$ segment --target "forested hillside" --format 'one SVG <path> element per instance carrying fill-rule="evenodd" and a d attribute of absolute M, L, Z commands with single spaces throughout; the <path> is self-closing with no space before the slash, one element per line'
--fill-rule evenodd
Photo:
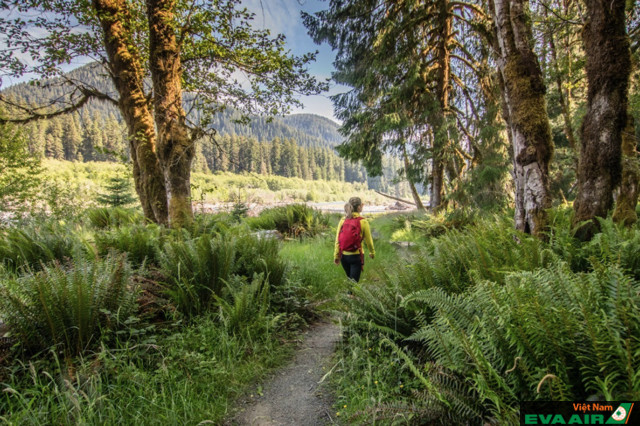
<path fill-rule="evenodd" d="M 364 167 L 339 157 L 332 148 L 343 140 L 338 131 L 338 124 L 326 118 L 312 114 L 297 114 L 274 118 L 270 121 L 265 117 L 253 116 L 248 124 L 240 122 L 241 116 L 237 111 L 226 110 L 216 114 L 210 126 L 217 131 L 214 138 L 203 138 L 197 144 L 192 170 L 202 172 L 226 171 L 238 173 L 249 172 L 307 179 L 343 180 L 349 182 L 367 182 L 370 188 L 405 196 L 407 192 L 406 185 L 394 185 L 391 180 L 402 166 L 399 160 L 389 157 L 385 158 L 384 175 L 379 177 L 368 177 Z M 46 120 L 36 121 L 25 125 L 30 152 L 42 157 L 72 161 L 115 161 L 120 153 L 128 157 L 127 129 L 116 106 L 108 102 L 90 101 L 85 107 L 72 113 Z M 5 89 L 2 94 L 18 103 L 33 105 L 49 102 L 63 102 L 68 91 L 61 85 L 62 79 L 52 79 L 36 83 L 22 83 Z M 98 66 L 87 65 L 67 73 L 66 78 L 79 81 L 107 93 L 114 93 L 114 87 Z M 199 111 L 191 111 L 192 120 L 199 120 Z"/>

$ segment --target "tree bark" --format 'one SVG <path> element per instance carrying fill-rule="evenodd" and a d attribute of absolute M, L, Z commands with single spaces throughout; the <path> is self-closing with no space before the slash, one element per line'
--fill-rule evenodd
<path fill-rule="evenodd" d="M 120 96 L 119 108 L 127 125 L 129 137 L 135 187 L 141 202 L 145 217 L 157 223 L 166 224 L 168 217 L 166 193 L 160 165 L 156 153 L 156 139 L 153 118 L 143 88 L 143 75 L 140 57 L 134 49 L 131 34 L 126 25 L 132 21 L 126 2 L 122 0 L 93 0 L 93 4 L 101 24 L 104 36 L 104 43 L 109 61 L 110 70 L 114 84 Z"/>
<path fill-rule="evenodd" d="M 616 201 L 616 206 L 613 215 L 613 220 L 626 226 L 630 226 L 637 222 L 637 218 L 636 207 L 638 202 L 640 175 L 640 161 L 636 148 L 635 129 L 633 116 L 629 114 L 627 117 L 627 123 L 625 128 L 622 133 L 622 181 L 620 187 L 620 193 Z"/>
<path fill-rule="evenodd" d="M 186 121 L 186 116 L 182 104 L 182 83 L 180 49 L 173 26 L 175 17 L 176 0 L 147 0 L 147 10 L 150 29 L 150 65 L 154 94 L 154 110 L 155 122 L 158 134 L 158 157 L 164 173 L 164 182 L 166 190 L 169 214 L 169 224 L 173 227 L 180 227 L 194 220 L 191 201 L 190 172 L 195 150 Z"/>
<path fill-rule="evenodd" d="M 515 189 L 515 225 L 518 230 L 543 238 L 547 227 L 547 216 L 546 209 L 550 207 L 548 172 L 553 150 L 549 121 L 544 97 L 545 88 L 539 63 L 531 48 L 533 41 L 531 23 L 528 17 L 528 3 L 523 0 L 494 0 L 491 5 L 494 22 L 498 66 L 503 82 L 503 97 L 506 108 L 505 115 L 513 148 L 513 154 Z"/>
<path fill-rule="evenodd" d="M 553 68 L 555 75 L 555 81 L 559 96 L 559 100 L 563 118 L 564 130 L 565 135 L 571 148 L 575 151 L 577 147 L 575 136 L 571 122 L 571 115 L 570 111 L 571 107 L 571 100 L 568 92 L 566 98 L 563 88 L 563 84 L 558 62 L 556 46 L 552 29 L 548 26 L 550 50 Z M 546 9 L 545 10 L 545 17 L 547 16 Z"/>
<path fill-rule="evenodd" d="M 625 2 L 621 0 L 586 0 L 587 18 L 583 31 L 583 40 L 586 57 L 586 71 L 588 83 L 587 110 L 581 129 L 581 152 L 578 171 L 578 192 L 574 205 L 575 214 L 573 221 L 576 237 L 582 240 L 589 240 L 600 229 L 595 217 L 605 217 L 613 205 L 613 190 L 621 181 L 621 133 L 626 124 L 627 114 L 627 92 L 631 66 L 629 44 L 625 29 Z"/>
<path fill-rule="evenodd" d="M 433 141 L 433 165 L 432 169 L 430 207 L 435 212 L 443 207 L 444 199 L 444 182 L 445 158 L 444 154 L 450 142 L 443 131 L 443 127 L 448 125 L 446 117 L 449 113 L 451 85 L 451 54 L 450 47 L 452 43 L 453 31 L 453 14 L 448 0 L 440 0 L 438 4 L 438 24 L 440 31 L 436 52 L 438 68 L 437 70 L 436 93 L 439 102 L 440 112 L 435 120 L 435 129 Z"/>
<path fill-rule="evenodd" d="M 403 151 L 403 156 L 406 174 L 407 174 L 407 179 L 412 195 L 415 204 L 418 211 L 423 212 L 426 210 L 421 200 L 412 178 L 410 178 L 408 170 L 410 166 L 405 144 L 402 145 Z"/>

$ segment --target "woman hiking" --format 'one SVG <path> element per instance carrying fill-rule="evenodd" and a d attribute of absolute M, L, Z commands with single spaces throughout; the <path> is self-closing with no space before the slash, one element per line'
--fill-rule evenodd
<path fill-rule="evenodd" d="M 375 256 L 375 251 L 368 221 L 360 215 L 363 208 L 362 200 L 358 197 L 351 197 L 345 207 L 345 216 L 339 223 L 336 236 L 334 255 L 334 261 L 336 265 L 341 263 L 348 277 L 354 281 L 358 282 L 364 265 L 364 251 L 362 245 L 363 239 L 369 251 L 369 256 L 372 260 Z"/>

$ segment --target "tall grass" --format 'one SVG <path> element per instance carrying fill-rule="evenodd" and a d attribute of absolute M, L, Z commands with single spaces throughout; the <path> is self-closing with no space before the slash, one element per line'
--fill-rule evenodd
<path fill-rule="evenodd" d="M 110 257 L 100 260 L 90 261 L 79 259 L 67 265 L 56 264 L 44 267 L 42 271 L 15 279 L 6 280 L 0 288 L 1 295 L 0 304 L 3 319 L 9 327 L 12 333 L 29 352 L 39 351 L 55 346 L 56 350 L 69 355 L 78 354 L 98 343 L 100 335 L 106 331 L 121 326 L 136 310 L 136 290 L 131 279 L 131 269 L 123 256 Z"/>
<path fill-rule="evenodd" d="M 10 374 L 3 379 L 3 390 L 0 394 L 0 421 L 10 424 L 47 424 L 66 425 L 89 424 L 143 424 L 147 425 L 188 424 L 221 424 L 234 408 L 232 401 L 245 392 L 248 385 L 263 378 L 284 361 L 292 347 L 281 344 L 287 337 L 272 326 L 253 321 L 247 323 L 242 333 L 231 333 L 215 314 L 200 316 L 197 321 L 181 327 L 175 327 L 164 332 L 154 331 L 139 335 L 138 338 L 121 340 L 114 345 L 100 347 L 94 354 L 72 360 L 64 360 L 54 356 L 52 361 L 40 359 L 26 364 L 14 363 Z"/>

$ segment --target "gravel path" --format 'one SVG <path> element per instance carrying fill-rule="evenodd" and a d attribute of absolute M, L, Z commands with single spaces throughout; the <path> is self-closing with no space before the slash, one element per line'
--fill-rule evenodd
<path fill-rule="evenodd" d="M 293 360 L 286 366 L 276 372 L 269 382 L 263 385 L 264 389 L 262 396 L 255 395 L 238 414 L 228 424 L 235 425 L 269 426 L 278 425 L 307 426 L 333 424 L 331 413 L 331 398 L 322 380 L 331 367 L 328 363 L 334 351 L 336 343 L 340 337 L 340 327 L 330 322 L 320 322 L 312 326 L 303 336 L 303 341 L 297 350 Z"/>

